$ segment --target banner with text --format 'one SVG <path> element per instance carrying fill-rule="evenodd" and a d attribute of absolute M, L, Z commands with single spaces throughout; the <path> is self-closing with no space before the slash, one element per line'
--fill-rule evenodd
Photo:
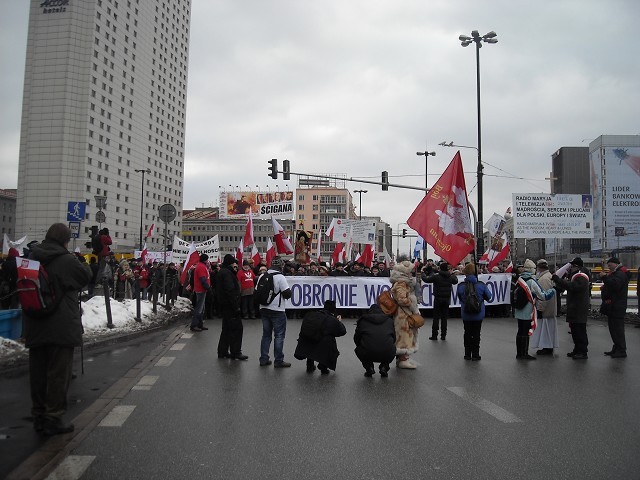
<path fill-rule="evenodd" d="M 376 222 L 369 220 L 354 220 L 339 218 L 334 218 L 333 220 L 334 230 L 332 238 L 334 242 L 343 242 L 347 241 L 351 227 L 353 227 L 353 238 L 352 236 L 353 243 L 371 244 L 375 243 Z"/>
<path fill-rule="evenodd" d="M 146 255 L 146 263 L 157 261 L 157 262 L 162 263 L 169 263 L 173 262 L 173 251 L 161 252 L 155 251 L 148 251 Z M 142 252 L 139 250 L 134 250 L 134 258 L 140 258 Z"/>
<path fill-rule="evenodd" d="M 593 203 L 592 196 L 588 194 L 538 194 L 514 193 L 512 197 L 513 203 L 514 238 L 593 238 Z"/>
<path fill-rule="evenodd" d="M 196 249 L 200 254 L 204 253 L 208 255 L 210 262 L 220 262 L 220 254 L 219 239 L 218 235 L 216 235 L 203 242 L 196 242 L 195 245 Z M 174 236 L 173 249 L 173 262 L 177 263 L 181 263 L 185 261 L 189 252 L 190 243 L 181 239 L 177 236 Z"/>
<path fill-rule="evenodd" d="M 292 292 L 292 297 L 285 304 L 287 309 L 309 309 L 322 308 L 325 300 L 332 300 L 336 302 L 337 308 L 347 309 L 351 308 L 366 309 L 376 302 L 378 295 L 384 290 L 390 289 L 389 278 L 358 277 L 328 277 L 288 276 L 286 278 Z M 495 298 L 488 305 L 510 304 L 511 274 L 489 274 L 480 276 L 480 280 L 486 283 Z M 422 284 L 423 299 L 419 299 L 419 308 L 432 310 L 434 297 L 433 284 Z M 460 307 L 456 286 L 453 286 L 450 304 L 451 308 Z M 464 276 L 458 276 L 459 282 L 464 280 Z"/>

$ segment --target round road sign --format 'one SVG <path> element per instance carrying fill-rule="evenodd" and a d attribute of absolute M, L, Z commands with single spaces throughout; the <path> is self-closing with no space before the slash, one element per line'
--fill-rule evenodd
<path fill-rule="evenodd" d="M 168 223 L 172 221 L 176 218 L 177 214 L 176 208 L 170 204 L 163 204 L 159 209 L 159 217 L 163 222 Z"/>
<path fill-rule="evenodd" d="M 106 216 L 104 212 L 102 211 L 98 211 L 95 216 L 96 216 L 96 221 L 99 223 L 104 223 L 106 220 Z"/>

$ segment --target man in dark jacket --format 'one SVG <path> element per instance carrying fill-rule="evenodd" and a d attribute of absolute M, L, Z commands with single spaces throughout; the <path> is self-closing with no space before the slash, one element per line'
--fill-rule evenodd
<path fill-rule="evenodd" d="M 602 278 L 603 283 L 601 295 L 602 295 L 602 304 L 601 311 L 607 315 L 609 331 L 613 342 L 613 346 L 611 350 L 604 353 L 612 358 L 623 358 L 627 357 L 625 336 L 624 317 L 626 313 L 628 297 L 628 287 L 630 274 L 626 268 L 622 266 L 618 258 L 612 257 L 606 262 L 610 272 Z"/>
<path fill-rule="evenodd" d="M 432 275 L 421 274 L 423 283 L 431 283 L 435 286 L 433 290 L 434 296 L 432 334 L 429 340 L 437 340 L 440 320 L 441 320 L 441 339 L 445 340 L 447 332 L 448 308 L 449 310 L 452 286 L 458 283 L 458 278 L 450 273 L 449 266 L 445 261 L 439 264 L 439 271 Z"/>
<path fill-rule="evenodd" d="M 396 338 L 393 318 L 384 314 L 378 304 L 373 304 L 367 312 L 358 319 L 356 330 L 354 334 L 355 352 L 365 369 L 365 377 L 372 377 L 375 373 L 374 362 L 380 362 L 379 369 L 380 376 L 388 377 L 389 366 L 395 357 L 396 351 Z"/>
<path fill-rule="evenodd" d="M 307 372 L 312 374 L 316 369 L 314 362 L 318 361 L 318 368 L 323 375 L 329 374 L 329 370 L 335 370 L 339 353 L 335 338 L 346 335 L 346 329 L 339 315 L 336 315 L 336 305 L 334 301 L 326 300 L 322 310 L 308 312 L 303 320 L 297 346 L 294 357 L 299 360 L 307 359 L 306 366 Z"/>
<path fill-rule="evenodd" d="M 567 312 L 566 316 L 566 320 L 570 325 L 571 333 L 574 343 L 574 348 L 572 352 L 567 353 L 567 356 L 577 360 L 588 359 L 588 338 L 586 329 L 587 319 L 590 308 L 589 287 L 590 281 L 589 277 L 586 273 L 581 271 L 583 267 L 583 262 L 580 257 L 576 257 L 570 262 L 569 279 L 561 279 L 555 273 L 552 277 L 553 282 L 559 287 L 567 292 L 566 307 Z"/>
<path fill-rule="evenodd" d="M 240 285 L 237 276 L 238 266 L 236 258 L 232 254 L 228 254 L 224 257 L 222 266 L 216 277 L 216 287 L 215 291 L 222 319 L 222 327 L 217 352 L 219 358 L 228 358 L 247 361 L 248 357 L 242 353 L 243 326 L 240 314 Z"/>
<path fill-rule="evenodd" d="M 25 345 L 29 350 L 29 364 L 32 410 L 35 430 L 46 435 L 53 435 L 71 432 L 75 429 L 73 425 L 63 423 L 62 417 L 66 410 L 67 402 L 67 393 L 71 379 L 74 348 L 81 345 L 83 331 L 78 294 L 91 280 L 91 270 L 86 263 L 82 264 L 75 255 L 67 250 L 71 235 L 69 228 L 60 222 L 49 227 L 43 243 L 33 246 L 30 257 L 45 266 L 59 303 L 57 309 L 49 316 L 43 319 L 35 319 L 23 312 Z"/>

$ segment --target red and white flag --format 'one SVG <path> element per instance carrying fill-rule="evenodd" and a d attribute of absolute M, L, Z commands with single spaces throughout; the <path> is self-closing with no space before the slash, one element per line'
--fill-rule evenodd
<path fill-rule="evenodd" d="M 243 243 L 244 241 L 245 240 L 241 239 L 237 248 L 235 256 L 237 260 L 239 265 L 241 266 L 243 261 L 243 256 L 244 245 Z"/>
<path fill-rule="evenodd" d="M 372 244 L 366 244 L 360 257 L 359 261 L 365 265 L 366 267 L 370 267 L 372 266 L 374 257 L 373 246 Z"/>
<path fill-rule="evenodd" d="M 151 224 L 147 233 L 147 238 L 151 237 L 153 235 L 154 227 L 155 229 L 155 224 Z"/>
<path fill-rule="evenodd" d="M 184 284 L 186 280 L 188 271 L 190 267 L 197 264 L 199 260 L 199 254 L 196 249 L 194 242 L 191 242 L 187 256 L 181 275 L 181 284 L 185 285 Z"/>
<path fill-rule="evenodd" d="M 513 269 L 513 264 L 511 261 L 508 266 L 505 269 L 505 273 L 512 273 Z"/>
<path fill-rule="evenodd" d="M 336 219 L 334 218 L 332 218 L 332 220 L 329 226 L 325 232 L 325 235 L 330 238 L 329 239 L 333 240 L 334 226 L 335 228 Z"/>
<path fill-rule="evenodd" d="M 509 256 L 510 249 L 506 233 L 503 233 L 501 237 L 497 238 L 495 237 L 491 239 L 491 245 L 481 258 L 481 260 L 485 260 L 488 264 L 488 268 L 491 269 Z"/>
<path fill-rule="evenodd" d="M 249 209 L 249 214 L 246 226 L 245 234 L 243 239 L 244 245 L 244 247 L 248 247 L 254 244 L 253 227 L 252 215 L 252 211 L 253 210 Z"/>
<path fill-rule="evenodd" d="M 319 229 L 317 239 L 317 253 L 316 257 L 318 263 L 322 262 L 322 257 L 321 244 L 322 234 L 321 229 Z"/>
<path fill-rule="evenodd" d="M 469 212 L 468 201 L 460 152 L 457 152 L 448 167 L 422 200 L 407 221 L 408 225 L 419 233 L 435 250 L 435 254 L 446 260 L 449 264 L 456 265 L 470 252 L 475 248 L 475 241 L 473 228 Z"/>
<path fill-rule="evenodd" d="M 272 259 L 277 255 L 275 247 L 271 239 L 269 239 L 267 244 L 267 248 L 265 262 L 268 269 L 271 265 Z"/>
<path fill-rule="evenodd" d="M 276 250 L 278 254 L 286 254 L 288 255 L 294 253 L 294 250 L 289 239 L 284 237 L 284 230 L 274 217 L 272 221 L 274 232 L 274 238 L 276 246 Z"/>
<path fill-rule="evenodd" d="M 334 265 L 338 262 L 342 262 L 343 250 L 343 244 L 339 242 L 335 244 L 335 247 L 331 257 L 332 263 Z"/>
<path fill-rule="evenodd" d="M 146 242 L 145 241 L 143 249 L 141 253 L 141 260 L 143 265 L 146 265 L 146 256 L 148 255 L 148 251 Z"/>
<path fill-rule="evenodd" d="M 254 263 L 254 266 L 258 266 L 261 262 L 261 257 L 257 248 L 255 244 L 253 244 L 252 249 L 251 257 Z"/>

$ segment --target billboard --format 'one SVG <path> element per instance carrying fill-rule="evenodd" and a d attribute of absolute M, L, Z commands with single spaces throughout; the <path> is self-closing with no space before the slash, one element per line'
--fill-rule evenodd
<path fill-rule="evenodd" d="M 514 238 L 593 238 L 593 199 L 591 194 L 543 194 L 513 193 L 512 198 L 513 204 Z"/>
<path fill-rule="evenodd" d="M 219 204 L 220 218 L 225 218 L 244 217 L 248 216 L 250 209 L 254 218 L 268 219 L 272 217 L 289 219 L 293 218 L 294 212 L 294 195 L 293 191 L 262 192 L 242 191 L 237 192 L 220 192 Z"/>
<path fill-rule="evenodd" d="M 332 223 L 333 227 L 332 240 L 336 242 L 344 242 L 348 241 L 349 233 L 352 232 L 352 239 L 353 243 L 372 244 L 375 242 L 376 222 L 369 220 L 355 220 L 339 218 L 333 218 Z"/>
<path fill-rule="evenodd" d="M 590 158 L 591 189 L 594 199 L 594 237 L 592 241 L 592 250 L 610 250 L 628 247 L 640 247 L 640 147 L 603 147 L 591 152 Z M 616 237 L 616 228 L 618 233 Z"/>

